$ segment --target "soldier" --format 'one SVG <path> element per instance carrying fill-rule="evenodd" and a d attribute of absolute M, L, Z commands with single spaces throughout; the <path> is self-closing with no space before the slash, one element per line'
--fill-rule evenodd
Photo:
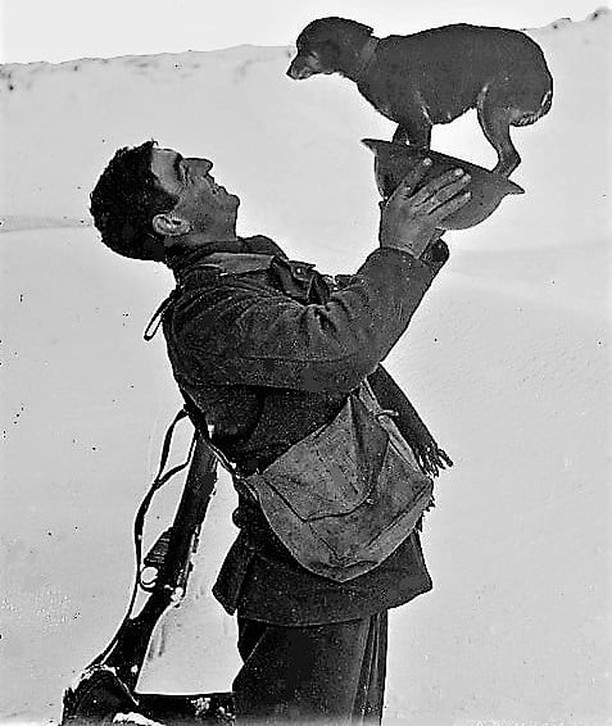
<path fill-rule="evenodd" d="M 316 573 L 297 560 L 285 541 L 270 525 L 256 497 L 240 483 L 267 468 L 312 433 L 333 422 L 351 394 L 366 381 L 384 409 L 394 409 L 398 427 L 424 472 L 431 477 L 451 462 L 438 446 L 400 389 L 380 365 L 406 329 L 417 308 L 448 256 L 448 248 L 436 228 L 439 221 L 467 203 L 469 175 L 455 169 L 417 188 L 430 162 L 412 170 L 381 210 L 379 243 L 355 273 L 336 286 L 307 264 L 291 262 L 277 244 L 265 236 L 242 238 L 235 233 L 240 200 L 214 181 L 210 159 L 189 158 L 151 142 L 118 150 L 90 195 L 92 216 L 105 244 L 122 256 L 163 262 L 174 272 L 177 286 L 161 316 L 175 380 L 202 428 L 213 427 L 212 442 L 234 466 L 240 503 L 233 518 L 240 531 L 223 564 L 213 591 L 225 609 L 238 617 L 238 648 L 244 663 L 233 684 L 238 723 L 381 722 L 387 648 L 387 612 L 432 588 L 416 526 L 404 533 L 398 546 L 368 571 L 342 581 Z"/>

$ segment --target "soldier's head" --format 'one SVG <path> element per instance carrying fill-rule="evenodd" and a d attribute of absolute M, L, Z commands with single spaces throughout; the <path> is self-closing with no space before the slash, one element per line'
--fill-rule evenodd
<path fill-rule="evenodd" d="M 156 142 L 151 140 L 132 148 L 125 147 L 118 150 L 100 177 L 91 195 L 91 212 L 95 225 L 101 234 L 103 243 L 119 254 L 136 259 L 164 261 L 170 249 L 175 251 L 183 246 L 190 246 L 196 236 L 200 244 L 205 239 L 222 239 L 234 233 L 239 199 L 217 184 L 210 174 L 213 164 L 209 159 L 185 158 L 177 151 L 158 147 Z"/>

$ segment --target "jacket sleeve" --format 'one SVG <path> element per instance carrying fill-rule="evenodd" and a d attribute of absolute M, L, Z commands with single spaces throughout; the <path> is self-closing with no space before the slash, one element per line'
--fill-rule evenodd
<path fill-rule="evenodd" d="M 351 391 L 385 358 L 407 327 L 414 313 L 443 263 L 420 259 L 400 250 L 385 248 L 372 253 L 353 277 L 324 304 L 302 304 L 269 287 L 253 285 L 243 278 L 221 278 L 218 284 L 202 289 L 182 303 L 176 313 L 173 327 L 193 377 L 218 385 L 265 386 L 315 392 L 326 391 L 338 393 Z"/>

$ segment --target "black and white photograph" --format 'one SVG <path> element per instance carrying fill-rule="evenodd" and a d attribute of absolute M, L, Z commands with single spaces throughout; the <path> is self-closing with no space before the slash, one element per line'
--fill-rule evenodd
<path fill-rule="evenodd" d="M 599 0 L 488 1 L 313 0 L 307 3 L 186 0 L 1 0 L 0 10 L 0 724 L 10 726 L 196 726 L 612 726 L 612 358 L 610 354 L 612 315 L 612 11 Z"/>

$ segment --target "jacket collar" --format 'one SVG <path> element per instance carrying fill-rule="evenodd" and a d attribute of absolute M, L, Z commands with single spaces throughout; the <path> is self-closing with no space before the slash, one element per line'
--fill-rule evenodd
<path fill-rule="evenodd" d="M 184 251 L 168 255 L 166 261 L 167 266 L 172 270 L 177 280 L 184 277 L 187 272 L 197 266 L 208 264 L 214 264 L 214 260 L 207 259 L 215 253 L 255 254 L 277 256 L 286 259 L 286 255 L 279 246 L 270 239 L 261 235 L 224 241 L 212 242 L 204 246 L 195 248 L 186 252 Z"/>

